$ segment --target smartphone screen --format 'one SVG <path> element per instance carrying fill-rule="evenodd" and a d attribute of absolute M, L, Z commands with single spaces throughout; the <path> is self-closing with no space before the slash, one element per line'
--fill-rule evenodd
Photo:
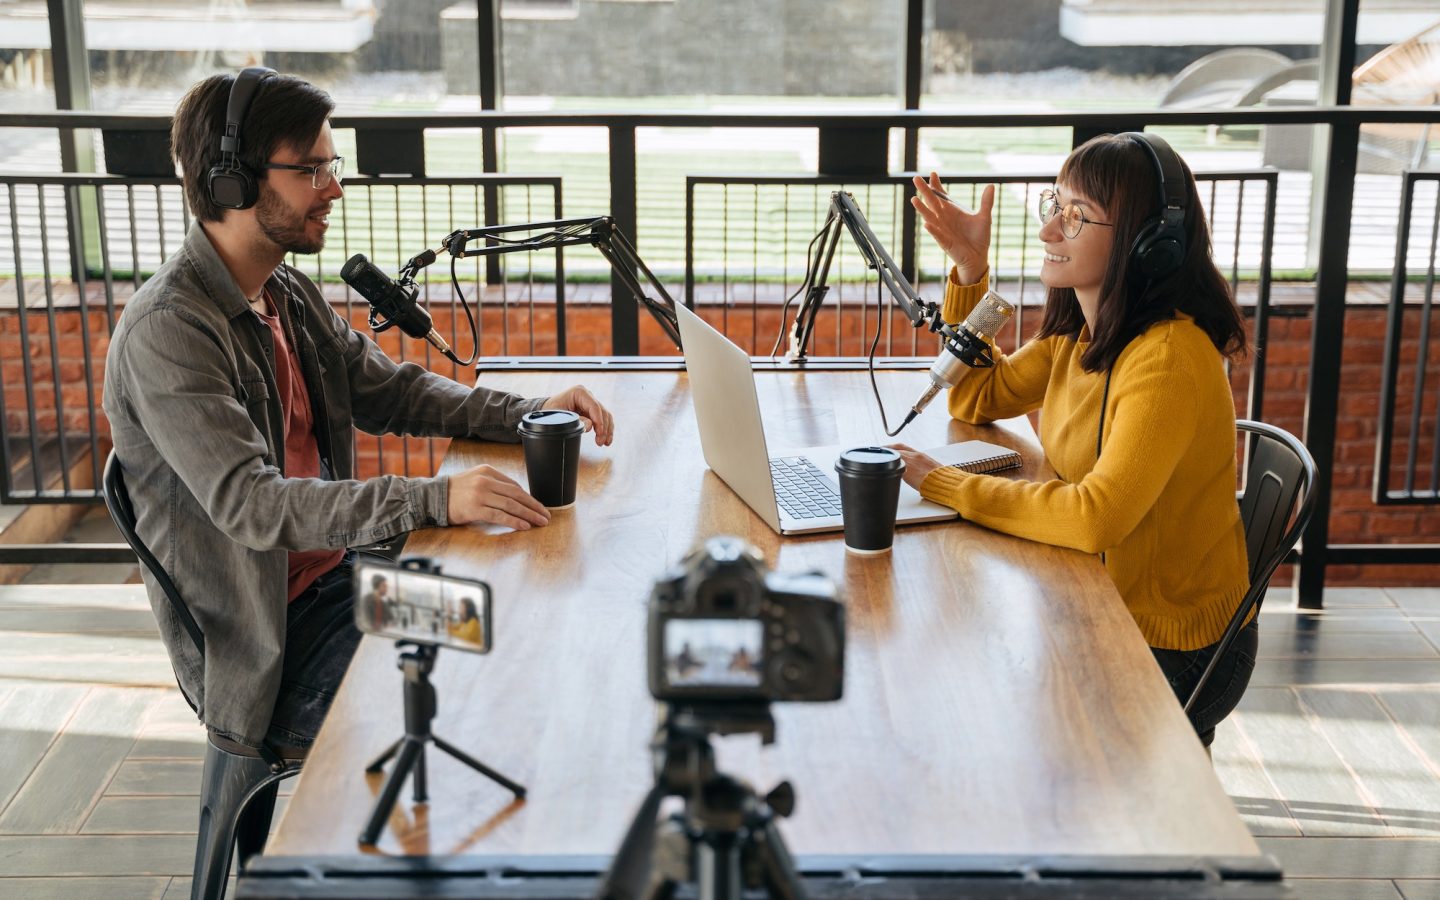
<path fill-rule="evenodd" d="M 408 640 L 448 647 L 476 653 L 487 653 L 491 648 L 491 591 L 485 582 L 366 563 L 356 567 L 355 624 L 363 632 L 401 640 Z"/>

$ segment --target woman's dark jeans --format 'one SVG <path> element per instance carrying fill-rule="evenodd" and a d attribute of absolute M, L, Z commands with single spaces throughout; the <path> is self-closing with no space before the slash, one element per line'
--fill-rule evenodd
<path fill-rule="evenodd" d="M 267 739 L 273 744 L 306 749 L 312 744 L 362 637 L 354 623 L 353 608 L 354 593 L 353 570 L 356 555 L 352 551 L 333 569 L 323 574 L 288 606 L 286 644 L 281 685 Z"/>
<path fill-rule="evenodd" d="M 1214 739 L 1215 727 L 1236 708 L 1247 686 L 1255 665 L 1258 645 L 1258 617 L 1237 634 L 1225 656 L 1221 660 L 1191 712 L 1190 718 L 1204 746 L 1209 747 Z M 1152 648 L 1152 653 L 1182 706 L 1186 703 L 1218 647 L 1217 643 L 1192 651 L 1180 651 Z"/>

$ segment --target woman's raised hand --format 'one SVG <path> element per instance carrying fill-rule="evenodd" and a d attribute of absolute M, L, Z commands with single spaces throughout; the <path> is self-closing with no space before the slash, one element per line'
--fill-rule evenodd
<path fill-rule="evenodd" d="M 913 178 L 918 195 L 910 200 L 921 216 L 925 228 L 955 264 L 961 284 L 975 284 L 986 273 L 991 234 L 991 218 L 995 195 L 995 185 L 987 185 L 981 195 L 979 209 L 972 212 L 950 198 L 943 188 L 937 174 L 932 172 L 928 182 L 919 176 Z"/>

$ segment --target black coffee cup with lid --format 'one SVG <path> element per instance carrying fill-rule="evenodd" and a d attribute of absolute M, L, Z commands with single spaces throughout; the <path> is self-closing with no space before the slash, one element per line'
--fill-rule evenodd
<path fill-rule="evenodd" d="M 846 549 L 857 554 L 876 554 L 888 551 L 892 547 L 900 489 L 905 463 L 898 452 L 885 447 L 869 446 L 849 449 L 841 454 L 835 466 L 840 488 Z"/>
<path fill-rule="evenodd" d="M 584 424 L 576 413 L 566 410 L 537 410 L 523 416 L 518 428 L 524 450 L 530 493 L 547 508 L 563 508 L 573 505 L 576 499 L 579 453 Z"/>

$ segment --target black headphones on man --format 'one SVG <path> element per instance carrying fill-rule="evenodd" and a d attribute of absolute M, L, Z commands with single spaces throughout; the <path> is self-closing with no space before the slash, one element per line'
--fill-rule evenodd
<path fill-rule="evenodd" d="M 1186 179 L 1178 155 L 1163 138 L 1143 132 L 1126 132 L 1122 135 L 1144 149 L 1155 165 L 1161 205 L 1156 215 L 1145 222 L 1137 234 L 1130 250 L 1130 260 L 1133 273 L 1149 280 L 1157 279 L 1174 272 L 1182 263 L 1187 253 L 1187 241 L 1184 226 L 1186 211 Z"/>
<path fill-rule="evenodd" d="M 240 128 L 255 93 L 264 80 L 276 74 L 275 70 L 265 67 L 246 67 L 235 77 L 229 94 L 226 125 L 220 141 L 221 161 L 210 169 L 206 180 L 207 192 L 212 202 L 224 209 L 244 210 L 254 206 L 258 199 L 259 187 L 256 174 L 240 160 Z"/>

